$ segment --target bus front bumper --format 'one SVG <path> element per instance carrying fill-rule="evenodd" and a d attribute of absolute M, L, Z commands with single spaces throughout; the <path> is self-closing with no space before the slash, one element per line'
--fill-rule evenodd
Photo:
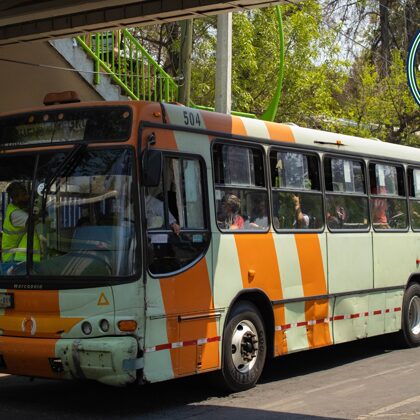
<path fill-rule="evenodd" d="M 51 339 L 12 337 L 0 336 L 0 372 L 33 377 L 43 377 L 59 379 L 84 379 L 95 380 L 109 385 L 120 386 L 135 382 L 137 378 L 137 371 L 143 368 L 143 358 L 137 358 L 138 352 L 137 340 L 133 337 L 126 336 L 122 337 L 109 337 L 86 339 Z"/>

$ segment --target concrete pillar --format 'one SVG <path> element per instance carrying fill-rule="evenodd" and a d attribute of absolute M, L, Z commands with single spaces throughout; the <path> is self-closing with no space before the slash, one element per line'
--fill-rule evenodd
<path fill-rule="evenodd" d="M 216 60 L 216 73 L 215 96 L 215 110 L 218 112 L 229 114 L 231 113 L 231 84 L 232 62 L 232 13 L 222 14 L 217 16 L 217 37 Z"/>

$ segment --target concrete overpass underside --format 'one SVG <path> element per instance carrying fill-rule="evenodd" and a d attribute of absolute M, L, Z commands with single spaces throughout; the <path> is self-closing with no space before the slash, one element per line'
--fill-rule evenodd
<path fill-rule="evenodd" d="M 36 1 L 22 0 L 1 0 L 0 5 L 0 46 L 17 43 L 61 37 L 67 37 L 89 31 L 99 31 L 111 28 L 133 25 L 146 25 L 216 14 L 260 7 L 270 6 L 280 3 L 280 1 L 260 0 L 232 0 L 228 1 L 218 0 L 89 0 L 40 0 Z"/>

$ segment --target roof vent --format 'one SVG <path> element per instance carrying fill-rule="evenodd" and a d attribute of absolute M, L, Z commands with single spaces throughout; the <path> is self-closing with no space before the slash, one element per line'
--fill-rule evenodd
<path fill-rule="evenodd" d="M 78 94 L 74 91 L 65 91 L 61 92 L 53 92 L 49 93 L 44 97 L 44 101 L 43 102 L 45 106 L 47 106 L 59 104 L 63 104 L 80 102 L 80 99 Z"/>

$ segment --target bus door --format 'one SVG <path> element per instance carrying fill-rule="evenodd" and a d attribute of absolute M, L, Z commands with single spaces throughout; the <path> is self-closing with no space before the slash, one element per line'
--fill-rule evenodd
<path fill-rule="evenodd" d="M 161 380 L 219 367 L 218 346 L 218 328 L 219 318 L 214 309 L 211 284 L 211 275 L 209 271 L 211 256 L 208 252 L 210 237 L 208 225 L 208 211 L 205 161 L 200 156 L 165 152 L 162 159 L 163 165 L 158 185 L 144 187 L 144 206 L 147 223 L 147 240 L 146 331 L 145 376 L 150 380 Z"/>

